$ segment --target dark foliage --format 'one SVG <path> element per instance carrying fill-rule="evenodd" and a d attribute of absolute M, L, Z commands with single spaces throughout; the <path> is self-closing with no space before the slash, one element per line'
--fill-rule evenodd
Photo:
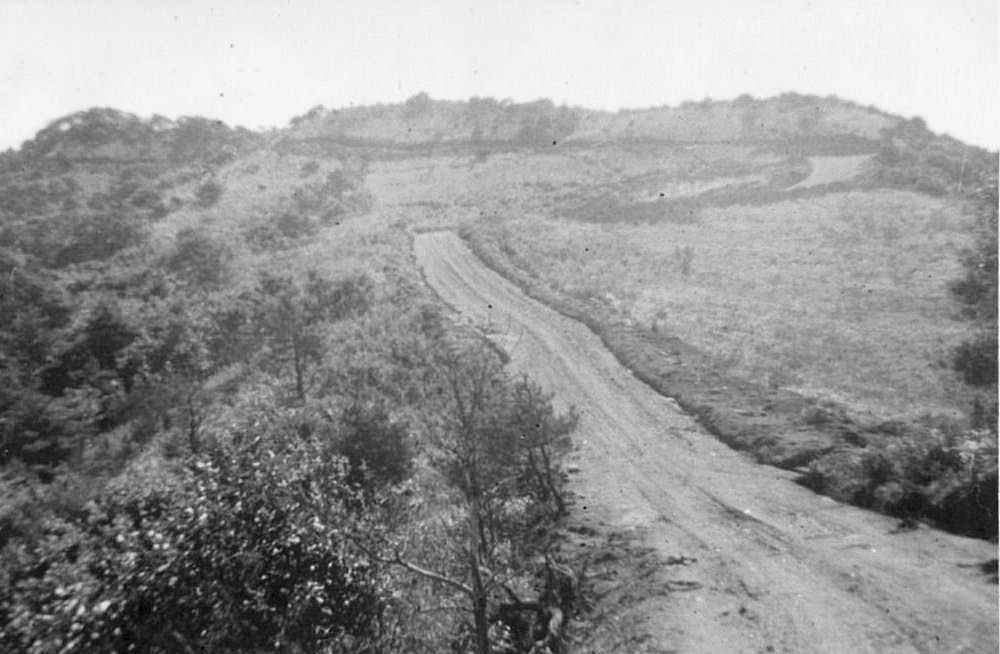
<path fill-rule="evenodd" d="M 364 276 L 334 282 L 311 270 L 303 281 L 285 275 L 263 274 L 250 300 L 252 304 L 252 322 L 260 339 L 266 344 L 266 363 L 280 370 L 292 370 L 296 395 L 300 401 L 305 401 L 309 372 L 321 359 L 324 353 L 324 325 L 367 311 L 369 301 L 370 283 Z"/>
<path fill-rule="evenodd" d="M 365 407 L 354 404 L 344 410 L 340 421 L 342 428 L 338 438 L 337 450 L 351 464 L 347 478 L 348 482 L 365 487 L 399 483 L 408 476 L 412 465 L 412 454 L 406 426 L 392 421 L 384 409 L 377 407 Z"/>
<path fill-rule="evenodd" d="M 3 584 L 7 591 L 0 599 L 0 642 L 6 651 L 119 652 L 230 651 L 268 650 L 309 652 L 360 648 L 378 636 L 383 603 L 376 568 L 352 555 L 343 538 L 344 531 L 362 528 L 356 516 L 345 508 L 351 492 L 344 482 L 344 465 L 323 450 L 294 439 L 257 438 L 246 449 L 217 451 L 191 462 L 182 484 L 168 489 L 111 494 L 90 505 L 76 520 L 53 522 L 43 527 L 44 537 L 31 545 L 4 549 Z"/>
<path fill-rule="evenodd" d="M 804 485 L 846 502 L 878 510 L 907 519 L 929 519 L 952 531 L 977 537 L 995 539 L 997 535 L 997 474 L 995 436 L 991 446 L 989 434 L 980 433 L 974 438 L 958 433 L 949 435 L 931 431 L 908 437 L 895 437 L 886 442 L 872 443 L 862 449 L 844 448 L 816 459 L 802 480 Z"/>
<path fill-rule="evenodd" d="M 997 336 L 996 332 L 989 332 L 981 335 L 972 340 L 964 342 L 957 347 L 953 356 L 953 367 L 961 374 L 963 381 L 969 385 L 982 387 L 997 384 L 998 351 Z"/>
<path fill-rule="evenodd" d="M 173 251 L 164 258 L 165 267 L 190 283 L 199 286 L 214 287 L 225 279 L 227 271 L 227 263 L 231 255 L 226 245 L 213 238 L 203 230 L 190 227 L 181 230 L 176 236 Z"/>
<path fill-rule="evenodd" d="M 200 208 L 209 208 L 217 204 L 223 193 L 223 188 L 217 181 L 211 180 L 200 185 L 196 191 L 195 196 L 196 202 Z"/>
<path fill-rule="evenodd" d="M 966 383 L 975 386 L 990 386 L 997 384 L 997 291 L 998 211 L 997 180 L 995 166 L 991 173 L 984 175 L 973 193 L 978 220 L 977 241 L 973 249 L 964 255 L 965 276 L 951 284 L 950 290 L 960 304 L 963 316 L 975 322 L 982 332 L 975 338 L 960 345 L 953 354 L 953 367 L 959 372 Z"/>

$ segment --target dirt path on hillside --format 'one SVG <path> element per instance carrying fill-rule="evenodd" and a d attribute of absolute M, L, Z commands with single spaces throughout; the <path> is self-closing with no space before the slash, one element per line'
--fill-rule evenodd
<path fill-rule="evenodd" d="M 754 463 L 717 442 L 670 400 L 653 392 L 624 369 L 587 328 L 548 309 L 481 264 L 453 232 L 417 234 L 414 250 L 430 284 L 448 304 L 495 335 L 512 356 L 512 364 L 558 395 L 558 403 L 575 405 L 581 415 L 572 462 L 579 470 L 570 483 L 578 498 L 573 519 L 632 533 L 660 557 L 651 589 L 630 608 L 646 636 L 641 651 L 845 653 L 940 652 L 997 652 L 997 588 L 977 567 L 997 555 L 994 545 L 925 528 L 895 534 L 896 521 L 816 495 L 791 482 L 791 473 Z"/>
<path fill-rule="evenodd" d="M 808 158 L 811 170 L 809 176 L 797 183 L 787 188 L 788 191 L 816 186 L 848 181 L 860 174 L 863 165 L 872 158 L 872 155 L 853 155 L 849 156 L 816 156 Z"/>

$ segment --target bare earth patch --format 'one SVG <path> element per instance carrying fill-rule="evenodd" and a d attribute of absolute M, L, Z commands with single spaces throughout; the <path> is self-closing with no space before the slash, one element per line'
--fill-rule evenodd
<path fill-rule="evenodd" d="M 849 181 L 859 175 L 864 164 L 871 159 L 873 155 L 855 155 L 853 156 L 814 156 L 808 158 L 811 170 L 808 177 L 786 189 L 790 191 L 798 189 Z"/>

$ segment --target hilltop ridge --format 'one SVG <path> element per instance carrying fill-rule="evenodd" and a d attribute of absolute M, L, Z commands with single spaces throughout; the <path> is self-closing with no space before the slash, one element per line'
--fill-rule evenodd
<path fill-rule="evenodd" d="M 685 102 L 676 107 L 664 106 L 611 112 L 557 104 L 545 99 L 521 103 L 482 97 L 460 102 L 433 99 L 421 92 L 401 104 L 339 109 L 315 108 L 292 120 L 285 139 L 328 138 L 392 141 L 402 143 L 480 141 L 506 141 L 529 145 L 551 145 L 552 140 L 596 142 L 649 140 L 671 142 L 840 138 L 847 137 L 876 143 L 884 130 L 896 127 L 903 119 L 869 107 L 864 107 L 830 96 L 824 98 L 788 93 L 768 99 L 755 99 L 747 95 L 729 101 L 711 100 Z"/>
<path fill-rule="evenodd" d="M 229 127 L 221 121 L 198 117 L 167 118 L 157 115 L 145 118 L 111 108 L 94 108 L 57 118 L 16 151 L 0 154 L 0 170 L 27 166 L 58 170 L 71 162 L 224 163 L 260 146 L 310 157 L 374 147 L 386 152 L 422 151 L 428 148 L 471 149 L 484 156 L 491 150 L 543 149 L 608 144 L 741 144 L 775 148 L 799 158 L 816 155 L 877 155 L 877 165 L 869 171 L 869 181 L 876 186 L 912 187 L 936 195 L 959 192 L 969 185 L 967 180 L 995 166 L 995 153 L 930 131 L 921 118 L 908 119 L 831 96 L 822 97 L 789 93 L 760 100 L 744 94 L 733 100 L 705 100 L 660 107 L 606 111 L 557 104 L 547 99 L 519 103 L 491 98 L 472 98 L 466 101 L 436 100 L 422 92 L 401 103 L 329 109 L 319 105 L 291 119 L 287 127 L 265 132 Z"/>

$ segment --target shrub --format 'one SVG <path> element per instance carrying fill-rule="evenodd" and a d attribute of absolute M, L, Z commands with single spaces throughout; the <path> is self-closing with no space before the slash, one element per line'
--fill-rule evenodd
<path fill-rule="evenodd" d="M 231 254 L 225 245 L 214 240 L 202 230 L 189 227 L 178 232 L 175 238 L 174 250 L 164 261 L 167 268 L 194 284 L 215 285 L 223 280 L 227 271 L 226 265 Z"/>
<path fill-rule="evenodd" d="M 243 232 L 244 240 L 253 250 L 258 252 L 272 250 L 276 250 L 288 247 L 289 245 L 280 232 L 273 224 L 268 223 L 264 223 L 245 229 Z"/>
<path fill-rule="evenodd" d="M 300 177 L 305 178 L 313 175 L 319 171 L 320 167 L 319 163 L 315 160 L 311 160 L 303 165 L 300 169 Z"/>
<path fill-rule="evenodd" d="M 364 407 L 354 403 L 343 412 L 341 422 L 343 429 L 337 448 L 338 452 L 346 458 L 351 465 L 347 480 L 352 483 L 367 486 L 399 483 L 407 477 L 410 471 L 412 459 L 405 425 L 394 423 L 383 409 L 376 407 Z"/>
<path fill-rule="evenodd" d="M 308 217 L 296 212 L 285 212 L 277 219 L 276 224 L 278 231 L 285 237 L 289 239 L 297 239 L 315 233 L 316 227 Z"/>
<path fill-rule="evenodd" d="M 122 250 L 139 245 L 145 240 L 146 232 L 145 227 L 132 217 L 122 213 L 103 213 L 88 217 L 78 217 L 72 226 L 67 226 L 70 230 L 70 238 L 64 245 L 53 252 L 39 252 L 40 256 L 51 259 L 53 267 L 63 267 L 88 261 L 106 259 Z M 48 225 L 49 230 L 56 227 Z"/>
<path fill-rule="evenodd" d="M 954 369 L 959 372 L 966 383 L 975 386 L 987 386 L 997 383 L 998 375 L 998 346 L 996 333 L 987 333 L 979 336 L 972 340 L 964 342 L 955 348 L 952 361 Z"/>
<path fill-rule="evenodd" d="M 683 277 L 689 277 L 692 272 L 692 266 L 694 258 L 694 250 L 693 246 L 687 245 L 685 246 L 679 246 L 675 248 L 675 256 L 677 259 L 678 270 Z"/>
<path fill-rule="evenodd" d="M 199 186 L 195 194 L 196 204 L 202 208 L 209 208 L 217 204 L 223 192 L 223 187 L 213 179 Z"/>
<path fill-rule="evenodd" d="M 802 480 L 802 484 L 840 500 L 906 518 L 928 518 L 955 532 L 985 538 L 995 538 L 997 521 L 997 485 L 996 435 L 986 430 L 946 434 L 933 429 L 922 433 L 892 437 L 864 448 L 844 448 L 822 456 L 812 462 L 809 471 Z"/>
<path fill-rule="evenodd" d="M 257 439 L 244 451 L 220 450 L 190 463 L 181 486 L 128 494 L 119 492 L 101 499 L 77 521 L 49 521 L 45 536 L 29 546 L 23 543 L 4 548 L 2 570 L 5 593 L 0 598 L 1 644 L 6 651 L 147 651 L 338 651 L 359 649 L 377 638 L 383 605 L 376 567 L 352 554 L 342 534 L 361 528 L 358 517 L 346 508 L 350 492 L 344 482 L 344 462 L 301 440 L 283 445 L 270 439 Z"/>

